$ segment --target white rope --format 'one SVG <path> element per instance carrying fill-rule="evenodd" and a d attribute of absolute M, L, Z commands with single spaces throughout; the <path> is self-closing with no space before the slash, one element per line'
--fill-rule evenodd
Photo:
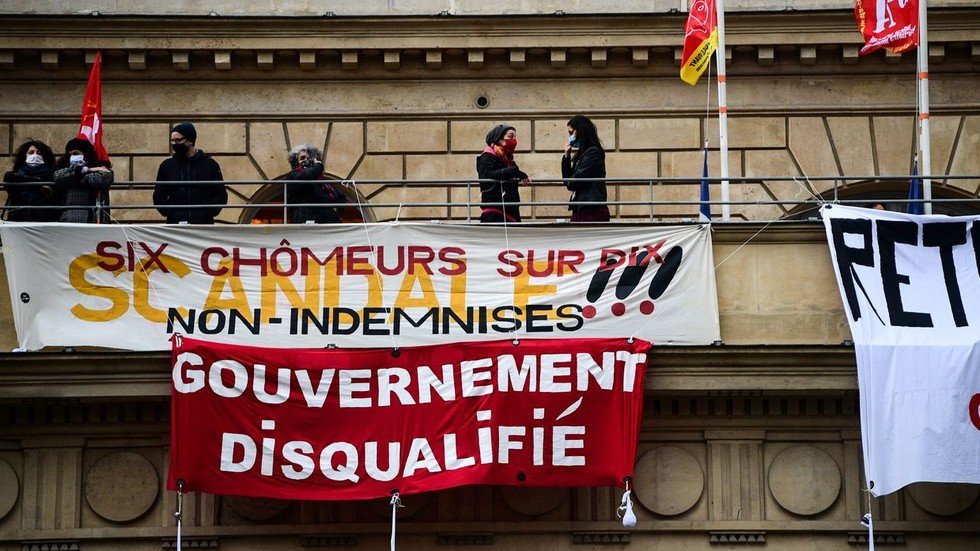
<path fill-rule="evenodd" d="M 874 482 L 870 480 L 868 488 L 863 490 L 867 492 L 868 498 L 868 512 L 863 515 L 860 523 L 868 528 L 868 542 L 870 551 L 874 551 L 875 547 L 875 540 L 873 524 L 872 501 L 872 495 L 871 491 L 874 486 Z"/>
<path fill-rule="evenodd" d="M 178 551 L 182 551 L 182 525 L 183 503 L 183 486 L 184 482 L 183 479 L 178 479 L 177 502 L 176 511 L 174 514 L 176 521 L 176 547 Z"/>
<path fill-rule="evenodd" d="M 372 255 L 377 253 L 372 241 L 368 227 L 368 223 L 361 207 L 360 195 L 357 189 L 357 185 L 355 180 L 349 180 L 351 186 L 354 190 L 354 195 L 357 200 L 358 209 L 361 214 L 362 220 L 361 224 L 365 234 Z M 377 269 L 372 270 L 382 298 L 383 305 L 384 289 L 383 281 Z M 391 328 L 390 323 L 390 316 L 386 316 L 386 323 L 390 327 L 388 332 L 391 342 L 392 348 L 397 350 L 399 347 L 395 338 L 394 332 Z M 347 185 L 348 181 L 344 181 L 341 185 Z"/>
<path fill-rule="evenodd" d="M 692 282 L 688 288 L 680 292 L 678 296 L 684 296 L 703 281 L 709 274 L 714 272 L 736 254 L 750 242 L 776 221 L 771 220 L 745 241 L 720 262 L 714 266 L 712 272 L 707 272 L 696 280 Z M 634 338 L 657 318 L 651 316 L 648 320 L 641 325 L 630 335 L 630 339 Z M 710 225 L 704 225 L 704 230 L 711 231 Z"/>
<path fill-rule="evenodd" d="M 404 506 L 401 501 L 399 492 L 393 491 L 390 503 L 392 509 L 391 522 L 390 551 L 396 551 L 396 512 L 398 508 L 403 508 Z"/>

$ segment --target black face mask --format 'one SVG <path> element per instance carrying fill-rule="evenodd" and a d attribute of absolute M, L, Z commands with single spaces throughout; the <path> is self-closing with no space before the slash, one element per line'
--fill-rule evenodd
<path fill-rule="evenodd" d="M 171 144 L 172 149 L 176 155 L 181 157 L 186 156 L 189 150 L 189 145 L 182 143 L 177 144 Z"/>

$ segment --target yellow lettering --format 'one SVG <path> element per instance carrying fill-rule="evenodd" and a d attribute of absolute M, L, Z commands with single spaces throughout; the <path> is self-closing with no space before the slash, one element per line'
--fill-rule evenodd
<path fill-rule="evenodd" d="M 276 317 L 278 297 L 280 293 L 286 298 L 292 308 L 307 309 L 313 312 L 320 312 L 320 291 L 321 267 L 315 263 L 310 263 L 304 285 L 304 291 L 301 295 L 289 277 L 276 275 L 270 270 L 267 275 L 261 278 L 261 306 L 263 322 L 268 323 L 272 317 Z"/>
<path fill-rule="evenodd" d="M 150 305 L 150 292 L 152 288 L 149 279 L 150 272 L 159 269 L 159 263 L 155 262 L 146 267 L 147 258 L 140 260 L 138 269 L 133 273 L 133 304 L 136 312 L 149 321 L 157 323 L 166 323 L 168 318 L 168 311 Z M 169 255 L 160 255 L 158 260 L 166 266 L 168 271 L 180 278 L 187 276 L 191 271 L 181 260 Z M 180 315 L 186 318 L 188 309 L 179 306 Z"/>
<path fill-rule="evenodd" d="M 219 262 L 219 267 L 228 268 L 224 275 L 215 276 L 208 294 L 205 300 L 204 309 L 235 310 L 244 315 L 251 317 L 251 310 L 245 290 L 239 277 L 232 275 L 232 261 L 229 257 Z M 226 286 L 230 289 L 232 295 L 226 299 L 222 296 Z"/>
<path fill-rule="evenodd" d="M 104 259 L 95 253 L 78 256 L 69 266 L 68 275 L 71 286 L 82 294 L 101 298 L 110 302 L 111 306 L 103 310 L 92 309 L 80 304 L 74 305 L 70 310 L 75 317 L 84 321 L 105 322 L 117 319 L 124 315 L 129 307 L 129 299 L 128 294 L 125 290 L 103 285 L 97 285 L 87 280 L 85 276 L 87 271 L 97 267 L 98 263 Z M 125 271 L 121 268 L 111 273 L 115 278 Z"/>
<path fill-rule="evenodd" d="M 557 290 L 557 284 L 531 284 L 531 277 L 528 273 L 527 262 L 521 262 L 524 268 L 519 275 L 514 278 L 514 305 L 525 311 L 532 296 L 552 296 L 556 294 Z M 539 273 L 547 270 L 547 260 L 545 260 L 539 269 L 537 262 L 533 265 Z M 549 319 L 557 319 L 557 313 L 553 309 L 548 316 Z"/>

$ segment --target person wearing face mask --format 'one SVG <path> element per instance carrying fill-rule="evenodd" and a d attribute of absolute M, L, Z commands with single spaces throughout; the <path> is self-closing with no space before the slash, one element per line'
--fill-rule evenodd
<path fill-rule="evenodd" d="M 196 147 L 197 134 L 194 125 L 185 121 L 173 127 L 170 137 L 170 144 L 173 151 L 173 156 L 163 161 L 159 166 L 153 196 L 154 204 L 169 224 L 187 223 L 194 224 L 212 224 L 228 200 L 228 194 L 223 179 L 220 166 L 215 160 Z M 203 207 L 195 208 L 183 205 L 213 205 L 213 207 Z M 185 184 L 169 184 L 160 182 L 189 182 Z"/>
<path fill-rule="evenodd" d="M 490 182 L 481 182 L 481 223 L 521 222 L 519 207 L 520 202 L 519 185 L 529 184 L 530 180 L 527 174 L 520 170 L 514 159 L 514 153 L 517 147 L 516 128 L 506 125 L 498 125 L 489 131 L 486 137 L 486 147 L 477 158 L 476 165 L 478 176 L 481 180 L 494 180 Z"/>
<path fill-rule="evenodd" d="M 31 139 L 19 146 L 16 150 L 12 169 L 4 174 L 2 190 L 7 191 L 6 220 L 28 222 L 49 222 L 58 220 L 61 212 L 57 209 L 38 209 L 29 207 L 52 207 L 59 204 L 59 199 L 55 194 L 52 186 L 55 163 L 55 156 L 50 147 L 43 142 Z M 47 181 L 48 185 L 40 184 Z"/>
<path fill-rule="evenodd" d="M 578 115 L 567 121 L 568 139 L 561 162 L 562 178 L 606 178 L 605 153 L 594 123 L 586 116 Z M 572 222 L 606 222 L 610 220 L 610 213 L 607 205 L 603 204 L 586 205 L 581 203 L 605 203 L 607 199 L 605 181 L 578 182 L 574 181 L 565 181 L 566 188 L 572 192 L 569 207 Z"/>
<path fill-rule="evenodd" d="M 300 206 L 288 208 L 289 222 L 297 224 L 310 222 L 317 223 L 337 223 L 341 221 L 342 205 L 346 200 L 343 193 L 325 178 L 321 151 L 313 145 L 305 144 L 293 148 L 287 158 L 292 169 L 285 179 L 291 182 L 287 184 L 286 201 L 288 205 L 315 204 L 324 206 Z"/>
<path fill-rule="evenodd" d="M 69 223 L 109 223 L 109 188 L 113 182 L 114 177 L 110 164 L 98 160 L 94 147 L 86 138 L 75 138 L 68 141 L 65 147 L 65 153 L 59 161 L 53 178 L 57 192 L 61 199 L 62 210 L 58 221 Z"/>

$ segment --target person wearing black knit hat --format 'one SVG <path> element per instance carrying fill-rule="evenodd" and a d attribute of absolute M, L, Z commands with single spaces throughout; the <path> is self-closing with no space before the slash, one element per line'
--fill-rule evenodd
<path fill-rule="evenodd" d="M 56 191 L 64 208 L 59 217 L 59 222 L 78 223 L 108 223 L 109 188 L 113 182 L 114 176 L 109 163 L 98 160 L 94 146 L 86 138 L 73 138 L 67 142 L 64 154 L 59 161 L 53 177 Z"/>
<path fill-rule="evenodd" d="M 491 129 L 486 136 L 486 147 L 476 160 L 476 166 L 481 188 L 481 223 L 492 223 L 521 222 L 519 207 L 520 201 L 519 185 L 531 183 L 528 175 L 520 170 L 513 157 L 517 146 L 516 129 L 508 125 L 498 125 Z"/>
<path fill-rule="evenodd" d="M 170 137 L 170 144 L 174 154 L 159 165 L 153 197 L 154 204 L 162 215 L 166 217 L 167 223 L 212 224 L 228 200 L 228 196 L 219 164 L 212 158 L 196 147 L 197 131 L 191 122 L 183 122 L 173 127 Z M 193 207 L 189 205 L 213 205 L 209 207 Z M 189 182 L 185 184 L 175 184 L 170 182 Z"/>

